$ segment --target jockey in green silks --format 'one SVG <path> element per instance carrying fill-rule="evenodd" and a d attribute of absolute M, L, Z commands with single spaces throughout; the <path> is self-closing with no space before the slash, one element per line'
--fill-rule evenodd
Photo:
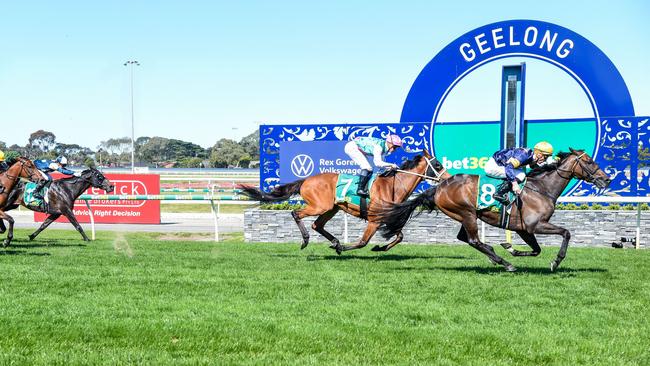
<path fill-rule="evenodd" d="M 402 146 L 402 139 L 397 135 L 390 134 L 384 139 L 369 137 L 358 137 L 346 144 L 344 151 L 355 163 L 361 167 L 360 177 L 357 191 L 357 195 L 364 197 L 368 197 L 367 185 L 372 174 L 372 167 L 366 158 L 370 155 L 373 156 L 373 162 L 376 167 L 382 168 L 397 169 L 397 164 L 385 162 L 383 159 L 384 156 L 392 153 L 398 148 Z"/>

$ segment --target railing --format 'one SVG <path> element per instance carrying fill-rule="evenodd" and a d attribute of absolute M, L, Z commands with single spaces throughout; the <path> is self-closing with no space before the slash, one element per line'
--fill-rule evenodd
<path fill-rule="evenodd" d="M 205 201 L 209 201 L 211 205 L 211 211 L 213 215 L 215 228 L 215 241 L 219 241 L 219 233 L 218 216 L 220 212 L 220 205 L 221 201 L 227 201 L 242 200 L 240 196 L 236 195 L 238 190 L 231 190 L 236 194 L 232 196 L 215 196 L 214 194 L 204 195 L 194 195 L 190 194 L 186 195 L 81 195 L 78 200 L 84 200 L 89 210 L 89 214 L 91 222 L 93 241 L 95 238 L 95 229 L 94 216 L 88 200 L 149 200 L 172 201 L 176 200 Z M 641 203 L 650 203 L 650 197 L 626 197 L 594 196 L 588 196 L 586 197 L 561 197 L 556 201 L 566 203 L 632 203 L 637 205 L 636 245 L 634 246 L 639 249 L 641 238 Z M 184 190 L 178 189 L 177 191 L 195 192 L 194 191 L 215 193 L 220 191 L 206 189 L 200 190 L 188 189 Z M 347 242 L 348 235 L 347 230 L 347 215 L 345 215 L 344 226 L 344 242 Z M 485 241 L 484 234 L 484 223 L 481 221 L 481 233 L 482 241 Z"/>
<path fill-rule="evenodd" d="M 219 242 L 219 224 L 218 217 L 220 213 L 220 205 L 222 201 L 242 200 L 242 198 L 236 195 L 232 196 L 199 195 L 107 195 L 91 195 L 83 194 L 78 199 L 84 201 L 89 211 L 89 216 L 91 224 L 92 238 L 94 241 L 96 236 L 95 229 L 95 224 L 93 212 L 89 202 L 91 200 L 154 200 L 165 201 L 184 200 L 209 201 L 211 206 L 211 211 L 213 215 L 215 232 L 214 241 Z"/>

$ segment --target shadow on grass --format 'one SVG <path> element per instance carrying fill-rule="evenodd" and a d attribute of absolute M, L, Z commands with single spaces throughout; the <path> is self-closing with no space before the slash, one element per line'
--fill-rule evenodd
<path fill-rule="evenodd" d="M 0 250 L 0 255 L 17 255 L 38 256 L 50 256 L 50 253 L 35 253 L 26 251 L 16 250 Z"/>
<path fill-rule="evenodd" d="M 600 268 L 571 268 L 561 267 L 552 272 L 549 267 L 525 267 L 517 266 L 517 271 L 511 274 L 515 275 L 518 273 L 546 275 L 554 275 L 563 274 L 576 275 L 580 273 L 605 273 L 610 272 L 606 269 Z M 484 267 L 486 266 L 463 266 L 459 267 L 430 267 L 425 269 L 436 271 L 445 271 L 468 272 L 472 272 L 482 274 L 508 273 L 500 266 Z M 392 269 L 395 271 L 417 270 L 421 270 L 424 268 L 405 267 Z"/>
<path fill-rule="evenodd" d="M 423 259 L 466 259 L 470 257 L 450 255 L 442 255 L 438 256 L 434 255 L 429 256 L 421 255 L 402 255 L 394 254 L 371 256 L 361 256 L 345 254 L 340 255 L 317 255 L 311 254 L 306 257 L 307 261 L 337 260 L 343 261 L 348 260 L 380 261 L 399 261 Z M 292 258 L 303 257 L 299 254 L 293 255 L 285 254 L 272 254 L 273 257 Z"/>
<path fill-rule="evenodd" d="M 86 247 L 87 245 L 81 239 L 77 240 L 63 239 L 36 239 L 32 241 L 22 238 L 14 238 L 9 247 L 22 248 L 34 248 L 57 247 Z"/>

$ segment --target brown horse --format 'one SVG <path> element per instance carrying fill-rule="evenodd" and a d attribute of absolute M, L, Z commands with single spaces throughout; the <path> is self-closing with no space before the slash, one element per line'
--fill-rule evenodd
<path fill-rule="evenodd" d="M 254 187 L 242 185 L 243 194 L 257 201 L 264 202 L 272 202 L 285 200 L 298 193 L 302 196 L 306 204 L 304 208 L 292 211 L 292 215 L 300 230 L 303 238 L 301 249 L 305 248 L 308 244 L 310 236 L 302 221 L 305 217 L 318 216 L 312 225 L 313 229 L 330 241 L 330 247 L 339 254 L 343 251 L 362 248 L 368 243 L 379 227 L 379 223 L 372 214 L 368 214 L 368 224 L 361 238 L 357 244 L 349 246 L 340 245 L 340 241 L 324 229 L 325 225 L 340 209 L 356 217 L 361 217 L 360 206 L 344 202 L 337 202 L 335 192 L 339 174 L 333 173 L 323 173 L 298 181 L 276 187 L 271 193 L 265 193 Z M 397 171 L 383 177 L 380 175 L 373 184 L 370 193 L 371 198 L 368 209 L 369 213 L 373 212 L 385 202 L 393 203 L 402 202 L 410 196 L 420 182 L 424 179 L 440 180 L 450 177 L 437 159 L 424 150 L 423 155 L 419 155 L 403 164 Z M 402 235 L 399 231 L 396 238 L 390 243 L 386 245 L 373 247 L 372 251 L 387 251 L 397 244 L 402 241 Z"/>
<path fill-rule="evenodd" d="M 515 231 L 532 249 L 532 251 L 516 251 L 507 247 L 513 256 L 536 256 L 542 251 L 534 234 L 557 234 L 564 238 L 556 259 L 551 262 L 551 271 L 555 270 L 565 257 L 570 237 L 569 230 L 549 222 L 555 208 L 556 201 L 573 177 L 595 184 L 598 188 L 606 188 L 611 180 L 585 152 L 571 149 L 571 153 L 559 153 L 560 161 L 556 164 L 535 169 L 528 174 L 527 181 L 511 212 L 510 220 L 507 229 Z M 430 211 L 436 208 L 463 225 L 456 237 L 482 252 L 495 264 L 501 264 L 508 271 L 516 271 L 515 267 L 496 254 L 492 247 L 481 242 L 478 233 L 477 218 L 493 226 L 500 227 L 500 214 L 487 209 L 477 210 L 478 175 L 458 174 L 444 181 L 436 187 L 430 188 L 412 200 L 375 213 L 382 224 L 382 235 L 386 238 L 401 234 L 402 229 L 418 206 L 423 206 Z"/>
<path fill-rule="evenodd" d="M 7 202 L 8 197 L 19 180 L 21 178 L 29 179 L 33 182 L 38 183 L 44 179 L 43 175 L 40 172 L 34 165 L 31 160 L 24 157 L 18 157 L 8 170 L 0 174 L 0 184 L 3 188 L 0 194 L 0 207 L 4 207 Z M 3 243 L 3 246 L 8 246 L 11 242 L 13 238 L 13 233 L 14 221 L 12 217 L 7 214 L 4 210 L 0 208 L 0 220 L 6 220 L 9 224 L 9 230 L 6 238 Z"/>

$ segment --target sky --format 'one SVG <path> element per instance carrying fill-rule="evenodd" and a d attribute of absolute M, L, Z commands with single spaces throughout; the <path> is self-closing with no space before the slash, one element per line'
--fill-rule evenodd
<path fill-rule="evenodd" d="M 57 141 L 95 148 L 105 139 L 131 135 L 131 96 L 129 68 L 123 65 L 126 60 L 137 60 L 141 65 L 134 68 L 134 135 L 177 138 L 209 147 L 222 138 L 240 139 L 262 124 L 293 123 L 353 123 L 398 122 L 406 95 L 419 72 L 442 48 L 466 32 L 493 22 L 511 19 L 530 19 L 550 22 L 569 28 L 593 42 L 613 61 L 628 85 L 637 115 L 650 116 L 650 2 L 644 1 L 400 1 L 103 1 L 2 1 L 0 20 L 0 121 L 3 126 L 0 141 L 25 145 L 31 132 L 42 129 L 55 133 Z M 499 120 L 501 64 L 527 62 L 526 119 L 589 117 L 593 115 L 586 98 L 576 82 L 559 69 L 533 59 L 508 59 L 485 65 L 461 81 L 448 98 L 437 120 L 444 121 Z"/>

